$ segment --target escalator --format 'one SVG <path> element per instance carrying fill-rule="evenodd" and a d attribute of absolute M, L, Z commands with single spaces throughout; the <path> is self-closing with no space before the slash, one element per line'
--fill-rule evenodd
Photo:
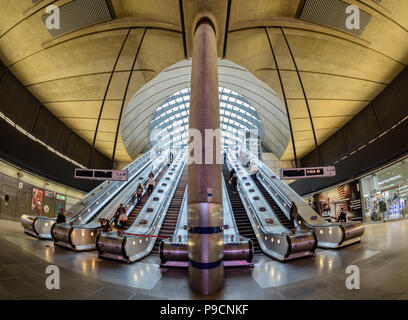
<path fill-rule="evenodd" d="M 187 166 L 185 166 L 183 172 L 169 206 L 164 220 L 160 230 L 159 234 L 152 251 L 152 254 L 159 254 L 159 247 L 161 240 L 162 242 L 163 237 L 167 237 L 171 238 L 174 234 L 182 204 L 184 196 L 186 190 L 188 174 L 187 176 Z"/>
<path fill-rule="evenodd" d="M 252 180 L 254 181 L 259 190 L 262 194 L 272 209 L 279 220 L 281 225 L 288 229 L 291 229 L 291 224 L 288 218 L 282 210 L 273 199 L 256 176 L 255 175 L 251 175 Z"/>
<path fill-rule="evenodd" d="M 223 163 L 222 167 L 222 171 L 227 188 L 228 194 L 235 219 L 238 228 L 239 234 L 243 236 L 252 240 L 254 248 L 254 253 L 262 253 L 262 251 L 258 241 L 255 235 L 253 228 L 249 219 L 245 208 L 238 193 L 234 187 L 228 183 L 229 177 L 229 171 L 227 165 Z"/>
<path fill-rule="evenodd" d="M 138 215 L 142 209 L 144 204 L 145 204 L 150 197 L 146 189 L 143 195 L 141 201 L 142 205 L 136 205 L 132 211 L 128 216 L 128 219 L 125 227 L 124 230 L 127 230 L 134 222 Z M 168 166 L 165 166 L 161 171 L 159 175 L 155 178 L 156 185 L 156 187 L 167 170 Z"/>
<path fill-rule="evenodd" d="M 81 217 L 71 223 L 55 224 L 52 228 L 51 233 L 54 240 L 54 244 L 75 251 L 95 250 L 95 242 L 102 229 L 101 226 L 101 220 L 104 219 L 110 221 L 110 225 L 113 226 L 114 215 L 120 203 L 131 212 L 133 208 L 133 199 L 137 184 L 139 183 L 146 184 L 149 172 L 153 171 L 156 175 L 163 170 L 163 162 L 160 158 L 156 158 L 151 164 L 146 166 L 123 188 L 115 195 L 109 203 L 105 203 L 98 212 L 91 212 L 86 216 L 85 214 L 82 220 Z"/>
<path fill-rule="evenodd" d="M 186 162 L 186 153 L 183 149 L 175 158 L 173 163 L 156 179 L 156 186 L 152 193 L 133 220 L 133 222 L 125 232 L 118 233 L 113 231 L 99 234 L 96 240 L 96 247 L 99 257 L 109 259 L 131 263 L 142 259 L 151 253 L 155 244 L 163 223 L 166 217 L 166 213 L 169 207 L 183 172 Z"/>
<path fill-rule="evenodd" d="M 123 170 L 127 170 L 129 179 L 126 181 L 104 181 L 86 195 L 65 213 L 67 225 L 74 224 L 83 224 L 92 221 L 103 208 L 124 188 L 151 162 L 151 152 L 149 151 L 144 155 L 131 163 Z M 40 239 L 53 239 L 51 232 L 52 228 L 56 222 L 56 218 L 52 218 L 40 216 L 23 215 L 21 218 L 21 223 L 26 233 L 31 235 Z"/>

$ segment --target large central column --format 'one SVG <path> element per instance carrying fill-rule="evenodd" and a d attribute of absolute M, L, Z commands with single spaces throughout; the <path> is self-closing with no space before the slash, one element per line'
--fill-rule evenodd
<path fill-rule="evenodd" d="M 223 286 L 224 280 L 223 254 L 224 248 L 221 166 L 220 133 L 219 99 L 218 92 L 218 68 L 215 30 L 210 20 L 203 18 L 197 25 L 194 36 L 192 62 L 191 89 L 189 124 L 190 131 L 188 177 L 188 243 L 189 269 L 189 284 L 193 290 L 202 294 L 210 294 L 216 292 Z M 203 163 L 197 163 L 201 159 Z"/>

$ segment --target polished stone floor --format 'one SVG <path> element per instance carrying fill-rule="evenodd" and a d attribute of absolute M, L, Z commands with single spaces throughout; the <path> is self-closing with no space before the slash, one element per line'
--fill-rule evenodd
<path fill-rule="evenodd" d="M 0 220 L 0 299 L 235 299 L 408 299 L 408 220 L 378 224 L 366 225 L 366 231 L 362 242 L 339 250 L 317 250 L 316 257 L 307 258 L 285 263 L 279 262 L 262 255 L 256 257 L 254 267 L 249 269 L 226 269 L 225 287 L 213 296 L 201 296 L 194 293 L 189 288 L 185 270 L 160 269 L 158 257 L 152 256 L 131 265 L 98 259 L 95 252 L 74 253 L 65 249 L 54 246 L 52 241 L 41 241 L 24 234 L 21 225 L 17 222 Z M 59 290 L 48 290 L 45 286 L 45 280 L 49 275 L 44 272 L 49 264 L 57 265 L 60 269 L 61 282 Z M 348 265 L 357 265 L 360 270 L 360 290 L 347 290 L 345 283 L 348 276 L 345 272 Z"/>

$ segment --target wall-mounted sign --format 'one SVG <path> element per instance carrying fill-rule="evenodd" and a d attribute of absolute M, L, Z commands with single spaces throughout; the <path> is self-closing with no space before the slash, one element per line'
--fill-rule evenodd
<path fill-rule="evenodd" d="M 112 170 L 90 169 L 82 169 L 76 168 L 75 171 L 74 177 L 79 179 L 100 180 L 128 181 L 128 171 L 126 170 Z"/>
<path fill-rule="evenodd" d="M 32 212 L 36 214 L 40 214 L 42 213 L 43 205 L 43 190 L 37 189 L 38 188 L 33 188 L 32 199 Z"/>
<path fill-rule="evenodd" d="M 56 194 L 56 199 L 63 201 L 65 201 L 66 200 L 66 196 L 58 194 Z"/>
<path fill-rule="evenodd" d="M 342 211 L 347 214 L 347 219 L 358 220 L 362 219 L 362 214 L 361 195 L 358 187 L 359 183 L 358 181 L 353 181 L 348 183 L 340 185 L 334 188 L 317 193 L 313 195 L 312 206 L 319 215 L 325 218 L 337 218 Z"/>
<path fill-rule="evenodd" d="M 57 204 L 55 208 L 55 213 L 57 216 L 60 211 L 62 208 L 63 213 L 65 210 L 65 206 L 62 204 Z"/>
<path fill-rule="evenodd" d="M 378 185 L 380 185 L 396 180 L 402 177 L 401 176 L 400 174 L 398 175 L 397 175 L 393 177 L 378 182 Z"/>
<path fill-rule="evenodd" d="M 45 195 L 46 197 L 53 198 L 54 196 L 54 192 L 46 191 L 45 190 Z"/>
<path fill-rule="evenodd" d="M 325 177 L 334 176 L 336 175 L 336 171 L 334 166 L 328 166 L 326 167 L 319 167 L 297 168 L 293 168 L 281 169 L 280 172 L 281 179 L 286 180 L 305 178 L 310 178 Z"/>
<path fill-rule="evenodd" d="M 23 182 L 19 182 L 18 185 L 18 189 L 23 189 L 24 185 Z"/>

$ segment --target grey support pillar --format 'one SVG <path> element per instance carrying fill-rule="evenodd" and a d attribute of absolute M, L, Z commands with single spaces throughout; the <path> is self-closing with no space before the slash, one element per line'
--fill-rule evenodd
<path fill-rule="evenodd" d="M 221 150 L 217 148 L 216 140 L 220 141 L 220 127 L 218 81 L 217 49 L 215 31 L 211 21 L 205 18 L 197 24 L 193 44 L 189 128 L 201 132 L 202 141 L 195 140 L 193 143 L 189 143 L 188 192 L 187 200 L 188 204 L 188 248 L 189 266 L 188 270 L 190 287 L 195 291 L 202 294 L 211 294 L 222 288 L 224 281 L 224 270 L 223 263 L 224 245 L 223 222 L 221 160 Z M 206 129 L 216 130 L 216 134 L 212 138 L 212 148 L 206 144 L 205 133 Z M 195 152 L 202 152 L 202 164 L 193 162 Z M 212 161 L 205 161 L 205 159 L 212 159 Z"/>

